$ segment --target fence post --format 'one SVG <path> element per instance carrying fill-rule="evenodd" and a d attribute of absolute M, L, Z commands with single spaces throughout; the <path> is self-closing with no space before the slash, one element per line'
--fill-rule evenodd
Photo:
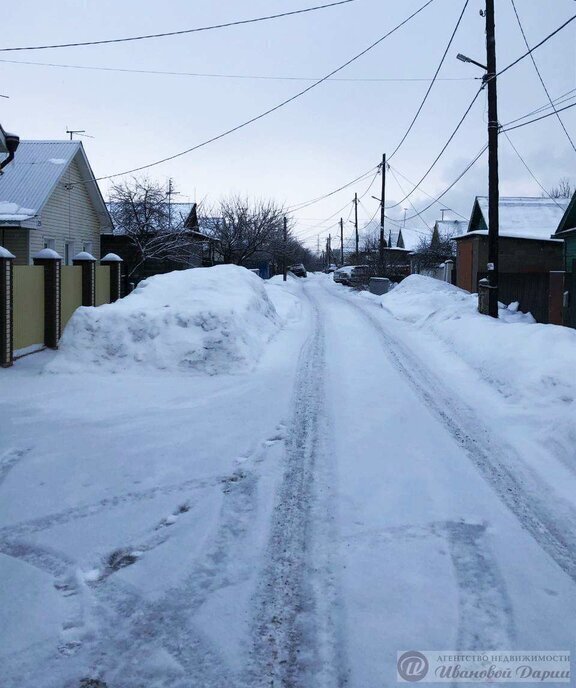
<path fill-rule="evenodd" d="M 110 301 L 111 303 L 121 298 L 121 266 L 123 259 L 115 253 L 109 253 L 103 257 L 100 262 L 104 266 L 108 265 L 110 269 Z"/>
<path fill-rule="evenodd" d="M 0 367 L 9 367 L 13 365 L 13 263 L 14 255 L 4 248 L 0 246 Z"/>
<path fill-rule="evenodd" d="M 444 269 L 444 281 L 452 285 L 452 274 L 454 265 L 454 261 L 451 259 L 445 260 Z"/>
<path fill-rule="evenodd" d="M 57 349 L 61 333 L 61 258 L 57 252 L 46 247 L 33 257 L 34 265 L 40 266 L 44 266 L 44 345 L 50 348 Z"/>
<path fill-rule="evenodd" d="M 551 324 L 560 325 L 564 325 L 564 293 L 565 271 L 550 271 L 549 294 L 549 303 L 548 322 Z"/>
<path fill-rule="evenodd" d="M 479 279 L 478 286 L 478 311 L 482 314 L 489 315 L 489 295 L 491 287 L 489 280 L 487 278 Z"/>
<path fill-rule="evenodd" d="M 82 267 L 82 306 L 95 306 L 96 301 L 95 280 L 95 272 L 96 258 L 87 252 L 79 252 L 73 259 L 73 265 Z"/>

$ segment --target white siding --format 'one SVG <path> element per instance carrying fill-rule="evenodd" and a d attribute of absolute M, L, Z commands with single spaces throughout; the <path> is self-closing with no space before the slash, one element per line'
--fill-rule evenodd
<path fill-rule="evenodd" d="M 100 256 L 100 223 L 85 186 L 82 179 L 76 160 L 74 159 L 43 209 L 41 216 L 42 223 L 40 227 L 30 231 L 30 258 L 44 247 L 44 237 L 55 238 L 55 249 L 64 259 L 65 251 L 65 243 L 71 240 L 75 242 L 75 252 L 81 252 L 84 242 L 92 242 L 92 253 L 98 260 Z"/>

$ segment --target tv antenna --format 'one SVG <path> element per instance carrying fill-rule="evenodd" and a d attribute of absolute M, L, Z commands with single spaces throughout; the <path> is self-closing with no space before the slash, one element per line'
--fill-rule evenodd
<path fill-rule="evenodd" d="M 71 130 L 67 128 L 66 129 L 66 133 L 70 135 L 70 139 L 72 142 L 74 135 L 76 135 L 81 136 L 87 138 L 94 138 L 94 136 L 91 136 L 85 133 L 85 130 Z"/>

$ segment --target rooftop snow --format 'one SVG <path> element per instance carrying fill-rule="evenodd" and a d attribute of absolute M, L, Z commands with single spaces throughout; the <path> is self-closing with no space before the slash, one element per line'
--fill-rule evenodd
<path fill-rule="evenodd" d="M 500 213 L 499 224 L 500 233 L 504 236 L 532 239 L 549 239 L 555 232 L 562 218 L 569 203 L 569 199 L 555 199 L 527 197 L 504 197 L 500 199 L 499 209 Z M 487 224 L 488 212 L 488 197 L 478 197 L 477 201 L 485 221 Z"/>

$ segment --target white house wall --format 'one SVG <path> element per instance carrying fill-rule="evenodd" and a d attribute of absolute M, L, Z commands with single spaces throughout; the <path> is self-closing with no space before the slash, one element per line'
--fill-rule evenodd
<path fill-rule="evenodd" d="M 76 157 L 71 163 L 68 170 L 58 184 L 44 208 L 41 215 L 41 226 L 36 229 L 30 230 L 30 258 L 37 252 L 43 248 L 45 238 L 55 239 L 55 249 L 64 259 L 66 242 L 74 240 L 74 253 L 80 252 L 86 242 L 92 242 L 92 253 L 98 260 L 100 256 L 100 222 L 84 183 L 80 183 L 82 179 Z"/>

